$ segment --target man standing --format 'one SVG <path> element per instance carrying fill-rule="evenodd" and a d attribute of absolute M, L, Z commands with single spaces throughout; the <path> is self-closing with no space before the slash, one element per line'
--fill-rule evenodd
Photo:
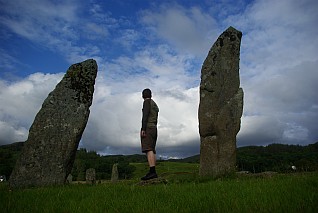
<path fill-rule="evenodd" d="M 156 103 L 151 99 L 152 95 L 150 89 L 144 89 L 142 93 L 142 96 L 144 100 L 143 104 L 142 115 L 142 126 L 140 134 L 141 138 L 141 142 L 142 152 L 146 154 L 148 162 L 150 169 L 146 176 L 142 177 L 141 180 L 149 180 L 158 177 L 155 169 L 156 161 L 156 152 L 155 148 L 157 139 L 157 127 L 158 115 L 159 109 Z"/>

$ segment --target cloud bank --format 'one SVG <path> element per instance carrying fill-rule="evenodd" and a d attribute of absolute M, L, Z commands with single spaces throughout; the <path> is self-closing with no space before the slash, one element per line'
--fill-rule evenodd
<path fill-rule="evenodd" d="M 116 16 L 101 3 L 86 3 L 82 1 L 72 1 L 56 3 L 46 0 L 26 2 L 22 1 L 0 1 L 4 6 L 1 10 L 0 23 L 3 28 L 0 34 L 3 43 L 18 36 L 43 50 L 53 52 L 64 59 L 65 69 L 60 69 L 53 73 L 38 72 L 28 73 L 21 77 L 6 79 L 4 74 L 0 80 L 0 144 L 6 144 L 27 139 L 28 131 L 38 110 L 45 99 L 62 77 L 69 65 L 90 58 L 97 59 L 99 69 L 90 117 L 81 141 L 80 146 L 104 154 L 129 154 L 140 153 L 139 133 L 141 125 L 141 112 L 142 104 L 141 91 L 145 88 L 152 88 L 153 97 L 160 107 L 159 122 L 158 152 L 160 156 L 175 157 L 184 157 L 199 153 L 198 115 L 200 70 L 209 49 L 217 38 L 227 27 L 232 26 L 243 32 L 240 66 L 241 86 L 244 91 L 244 111 L 241 128 L 238 137 L 238 146 L 253 145 L 264 145 L 272 143 L 305 144 L 318 142 L 318 100 L 316 96 L 318 76 L 318 43 L 316 23 L 318 22 L 318 3 L 314 1 L 268 1 L 258 0 L 251 2 L 238 1 L 230 7 L 225 3 L 220 3 L 201 5 L 184 5 L 180 2 L 170 3 L 154 3 L 146 8 L 141 8 L 132 16 Z M 24 64 L 14 52 L 9 52 L 4 48 L 0 48 L 0 53 L 4 60 L 0 64 L 2 70 L 12 71 L 17 66 Z"/>

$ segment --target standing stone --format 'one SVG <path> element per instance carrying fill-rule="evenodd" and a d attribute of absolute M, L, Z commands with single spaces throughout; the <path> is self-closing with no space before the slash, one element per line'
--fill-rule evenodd
<path fill-rule="evenodd" d="M 112 168 L 111 182 L 117 182 L 118 180 L 118 175 L 119 177 L 118 170 L 118 165 L 119 164 L 115 163 Z"/>
<path fill-rule="evenodd" d="M 210 50 L 203 64 L 201 72 L 200 95 L 200 100 L 198 116 L 199 118 L 199 130 L 201 143 L 200 148 L 200 176 L 205 176 L 218 177 L 235 170 L 236 160 L 236 136 L 240 129 L 241 118 L 243 110 L 243 91 L 240 87 L 239 70 L 240 48 L 242 33 L 231 27 L 221 34 Z"/>
<path fill-rule="evenodd" d="M 10 186 L 16 188 L 34 186 L 57 185 L 64 184 L 67 177 L 70 173 L 75 159 L 76 151 L 89 117 L 89 108 L 92 102 L 95 80 L 97 73 L 97 65 L 95 60 L 90 59 L 80 63 L 71 65 L 63 78 L 45 100 L 30 129 L 28 138 L 25 143 L 21 154 L 10 177 Z"/>
<path fill-rule="evenodd" d="M 69 174 L 66 180 L 67 185 L 68 184 L 71 184 L 73 179 L 73 176 L 70 174 Z"/>
<path fill-rule="evenodd" d="M 89 184 L 95 184 L 96 182 L 96 173 L 94 168 L 89 168 L 91 169 L 87 169 L 86 172 L 86 183 Z"/>

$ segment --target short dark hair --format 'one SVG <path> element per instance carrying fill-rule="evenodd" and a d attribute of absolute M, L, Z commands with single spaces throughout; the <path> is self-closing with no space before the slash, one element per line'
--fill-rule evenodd
<path fill-rule="evenodd" d="M 143 90 L 142 95 L 143 98 L 151 98 L 152 97 L 151 90 L 147 88 Z"/>

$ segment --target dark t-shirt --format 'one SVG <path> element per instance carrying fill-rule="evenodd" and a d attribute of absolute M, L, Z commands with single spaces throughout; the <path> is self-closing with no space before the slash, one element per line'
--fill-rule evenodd
<path fill-rule="evenodd" d="M 159 109 L 156 103 L 151 99 L 145 99 L 143 103 L 143 107 L 142 112 L 143 112 L 142 117 L 142 130 L 145 131 L 146 131 L 147 127 L 156 127 L 157 125 L 158 115 Z"/>

